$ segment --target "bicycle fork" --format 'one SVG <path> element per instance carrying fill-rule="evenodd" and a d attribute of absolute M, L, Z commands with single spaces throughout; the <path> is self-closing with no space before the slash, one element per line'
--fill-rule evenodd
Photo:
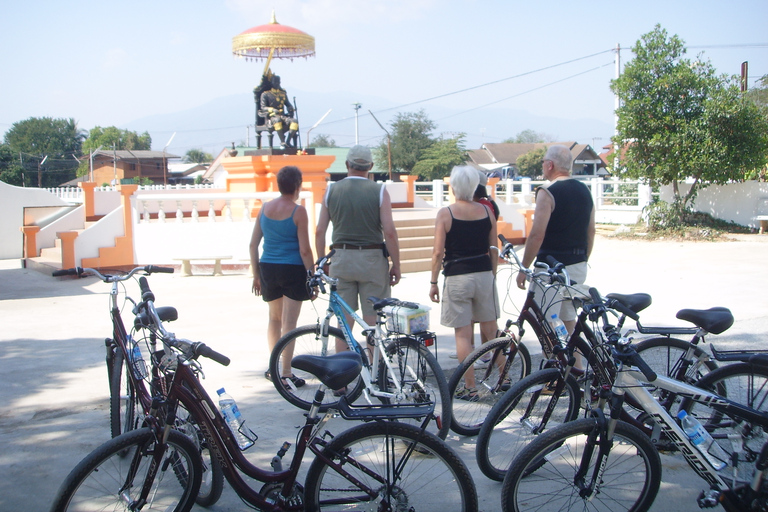
<path fill-rule="evenodd" d="M 590 501 L 598 494 L 602 480 L 602 476 L 605 470 L 612 445 L 613 431 L 611 424 L 615 424 L 615 420 L 607 420 L 601 410 L 594 410 L 592 414 L 596 421 L 596 425 L 589 434 L 587 438 L 578 471 L 574 477 L 574 484 L 579 490 L 579 496 L 583 499 Z M 597 453 L 591 480 L 587 483 L 587 476 L 595 451 L 597 447 Z"/>

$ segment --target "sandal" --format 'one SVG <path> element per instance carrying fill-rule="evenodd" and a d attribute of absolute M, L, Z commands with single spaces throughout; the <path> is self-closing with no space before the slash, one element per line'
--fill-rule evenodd
<path fill-rule="evenodd" d="M 265 371 L 264 375 L 267 380 L 272 381 L 272 378 L 270 370 L 266 370 L 268 371 Z"/>
<path fill-rule="evenodd" d="M 506 378 L 502 383 L 501 387 L 501 391 L 504 392 L 508 391 L 511 387 L 512 383 L 510 378 Z"/>
<path fill-rule="evenodd" d="M 468 388 L 464 387 L 463 389 L 455 394 L 455 398 L 461 400 L 471 402 L 479 402 L 479 397 L 476 389 L 472 388 Z"/>
<path fill-rule="evenodd" d="M 292 374 L 282 377 L 283 382 L 284 381 L 290 381 L 296 388 L 303 387 L 306 383 L 304 379 L 297 377 Z"/>

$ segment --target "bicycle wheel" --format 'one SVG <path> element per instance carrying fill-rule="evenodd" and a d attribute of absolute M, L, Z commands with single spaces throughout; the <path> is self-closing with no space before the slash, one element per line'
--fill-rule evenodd
<path fill-rule="evenodd" d="M 79 463 L 66 478 L 56 495 L 51 511 L 127 510 L 138 499 L 150 471 L 157 446 L 154 433 L 147 427 L 125 433 L 105 443 L 92 452 Z M 168 440 L 167 449 L 163 454 L 152 482 L 146 505 L 142 506 L 141 511 L 188 511 L 192 507 L 200 485 L 201 473 L 200 458 L 192 442 L 185 435 L 171 430 Z M 126 457 L 120 452 L 128 452 Z"/>
<path fill-rule="evenodd" d="M 768 412 L 768 367 L 746 363 L 733 363 L 714 370 L 697 382 L 696 386 L 715 393 L 725 398 L 760 411 Z M 740 418 L 732 417 L 705 404 L 687 398 L 681 402 L 681 408 L 697 418 L 728 455 L 732 457 L 733 447 L 733 439 L 741 439 L 741 451 L 739 461 L 754 461 L 768 438 L 763 428 Z"/>
<path fill-rule="evenodd" d="M 481 471 L 489 478 L 496 481 L 502 481 L 510 465 L 520 451 L 544 431 L 566 422 L 575 420 L 579 413 L 581 393 L 576 379 L 571 375 L 564 382 L 559 369 L 551 368 L 535 372 L 513 385 L 494 406 L 486 417 L 478 436 L 476 447 L 476 460 Z M 558 383 L 564 387 L 559 395 L 555 390 Z"/>
<path fill-rule="evenodd" d="M 475 486 L 466 464 L 442 440 L 411 425 L 395 422 L 383 421 L 359 425 L 336 436 L 313 461 L 308 470 L 305 488 L 305 510 L 319 511 L 326 510 L 385 510 L 478 511 L 478 500 Z"/>
<path fill-rule="evenodd" d="M 290 403 L 304 410 L 309 410 L 317 390 L 321 383 L 314 375 L 292 368 L 290 372 L 296 377 L 304 380 L 304 384 L 299 387 L 289 380 L 281 378 L 291 373 L 283 373 L 282 361 L 303 354 L 324 356 L 335 353 L 337 340 L 346 347 L 346 343 L 342 330 L 329 326 L 327 339 L 322 339 L 322 324 L 316 324 L 296 328 L 279 339 L 272 352 L 269 365 L 272 382 L 279 393 Z M 362 392 L 364 385 L 363 379 L 359 377 L 346 388 L 347 399 L 352 403 L 359 397 Z M 339 397 L 331 390 L 327 390 L 320 412 L 337 406 Z M 363 365 L 367 364 L 363 354 Z"/>
<path fill-rule="evenodd" d="M 110 395 L 110 422 L 111 434 L 113 438 L 138 427 L 137 410 L 137 399 L 136 392 L 130 377 L 130 365 L 126 362 L 121 349 L 117 347 L 113 359 L 113 366 L 111 374 Z"/>
<path fill-rule="evenodd" d="M 716 361 L 709 359 L 700 364 L 690 368 L 682 380 L 678 374 L 682 363 L 681 358 L 691 346 L 689 342 L 675 338 L 659 337 L 641 341 L 634 346 L 636 350 L 653 370 L 658 374 L 693 384 L 705 375 L 718 367 Z M 694 364 L 698 358 L 708 354 L 701 348 L 696 345 L 694 355 Z"/>
<path fill-rule="evenodd" d="M 591 484 L 597 469 L 595 465 L 598 446 L 591 442 L 589 447 L 594 448 L 590 460 L 583 460 L 589 435 L 598 427 L 594 418 L 587 418 L 561 425 L 543 434 L 522 450 L 510 467 L 502 485 L 502 512 L 582 510 L 611 512 L 624 511 L 645 511 L 652 505 L 660 487 L 662 469 L 659 455 L 649 438 L 638 429 L 621 421 L 617 422 L 612 445 L 605 461 L 603 471 L 597 484 Z M 577 474 L 582 464 L 586 472 L 581 478 Z"/>
<path fill-rule="evenodd" d="M 395 399 L 383 399 L 384 402 L 403 404 L 434 402 L 435 406 L 434 411 L 435 420 L 427 426 L 427 430 L 444 440 L 450 428 L 451 414 L 451 403 L 447 380 L 438 362 L 429 349 L 417 340 L 409 337 L 400 337 L 387 342 L 384 356 L 396 374 L 392 376 L 384 360 L 380 361 L 378 375 L 378 383 L 380 391 L 395 393 Z M 420 425 L 422 420 L 418 419 L 408 420 L 399 420 Z M 402 387 L 398 390 L 393 379 L 397 379 Z"/>
<path fill-rule="evenodd" d="M 516 346 L 516 350 L 512 348 L 513 340 L 510 336 L 488 341 L 473 351 L 454 371 L 448 383 L 448 391 L 452 401 L 452 409 L 451 430 L 460 435 L 473 436 L 478 434 L 483 422 L 491 409 L 511 386 L 530 373 L 531 359 L 528 349 L 521 343 Z M 466 380 L 470 373 L 474 381 L 474 386 L 467 386 Z M 463 392 L 464 388 L 477 390 L 473 395 Z"/>
<path fill-rule="evenodd" d="M 201 458 L 201 485 L 195 500 L 196 504 L 206 507 L 214 505 L 219 499 L 223 491 L 224 483 L 224 477 L 219 459 L 211 453 L 210 447 L 198 425 L 183 406 L 178 406 L 175 428 L 187 436 L 195 446 Z"/>

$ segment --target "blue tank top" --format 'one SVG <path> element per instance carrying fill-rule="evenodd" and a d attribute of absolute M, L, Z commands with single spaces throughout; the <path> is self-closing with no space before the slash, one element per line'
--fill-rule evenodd
<path fill-rule="evenodd" d="M 297 204 L 290 217 L 282 220 L 274 220 L 269 218 L 264 215 L 259 215 L 259 220 L 263 235 L 263 251 L 260 257 L 260 262 L 304 265 L 299 250 L 298 234 L 297 236 L 298 229 L 293 220 L 293 216 L 298 206 Z"/>

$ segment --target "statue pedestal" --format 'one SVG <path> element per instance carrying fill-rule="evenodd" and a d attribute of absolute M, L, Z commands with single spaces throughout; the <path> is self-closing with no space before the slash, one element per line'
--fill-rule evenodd
<path fill-rule="evenodd" d="M 303 189 L 311 189 L 313 184 L 325 184 L 328 176 L 325 172 L 335 160 L 335 156 L 305 155 L 261 155 L 255 156 L 230 157 L 223 160 L 222 164 L 227 172 L 226 187 L 228 192 L 278 192 L 276 180 L 277 173 L 282 167 L 291 165 L 297 167 L 301 170 L 303 178 Z"/>

